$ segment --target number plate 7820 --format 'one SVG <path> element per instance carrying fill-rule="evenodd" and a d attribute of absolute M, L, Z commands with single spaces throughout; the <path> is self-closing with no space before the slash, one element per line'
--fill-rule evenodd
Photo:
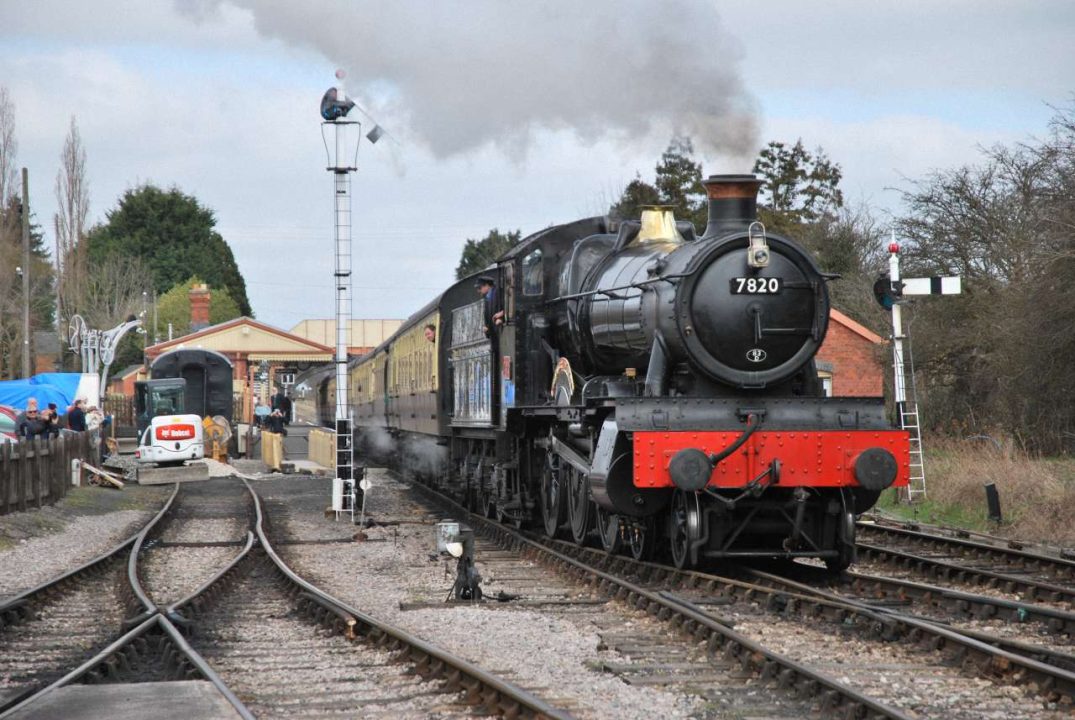
<path fill-rule="evenodd" d="M 748 294 L 752 295 L 769 294 L 775 294 L 780 293 L 782 286 L 782 279 L 777 277 L 734 277 L 730 279 L 731 294 Z"/>

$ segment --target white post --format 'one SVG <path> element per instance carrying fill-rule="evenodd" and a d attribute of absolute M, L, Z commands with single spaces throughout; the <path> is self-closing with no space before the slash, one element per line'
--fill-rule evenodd
<path fill-rule="evenodd" d="M 902 320 L 901 315 L 901 305 L 896 301 L 892 306 L 893 348 L 894 394 L 897 412 L 901 420 L 901 424 L 906 401 L 906 393 L 904 367 Z M 900 274 L 898 254 L 899 248 L 893 232 L 893 239 L 889 246 L 890 255 L 889 262 L 889 281 L 894 285 L 900 281 Z"/>

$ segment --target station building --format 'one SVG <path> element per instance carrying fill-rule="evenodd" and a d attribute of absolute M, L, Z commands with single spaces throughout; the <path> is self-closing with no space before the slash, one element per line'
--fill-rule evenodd
<path fill-rule="evenodd" d="M 827 396 L 845 396 L 874 397 L 883 395 L 886 342 L 878 335 L 836 309 L 831 309 L 827 335 L 815 358 L 819 375 Z"/>

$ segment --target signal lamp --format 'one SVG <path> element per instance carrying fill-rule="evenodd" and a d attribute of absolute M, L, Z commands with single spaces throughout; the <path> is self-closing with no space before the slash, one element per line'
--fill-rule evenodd
<path fill-rule="evenodd" d="M 886 310 L 891 310 L 893 306 L 902 299 L 904 283 L 900 282 L 891 282 L 888 275 L 881 275 L 873 285 L 873 293 L 879 305 Z"/>

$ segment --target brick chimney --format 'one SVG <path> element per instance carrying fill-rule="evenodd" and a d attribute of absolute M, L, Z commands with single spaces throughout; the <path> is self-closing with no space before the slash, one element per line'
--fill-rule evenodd
<path fill-rule="evenodd" d="M 209 287 L 205 284 L 195 284 L 189 292 L 189 296 L 191 311 L 191 332 L 195 332 L 209 326 L 210 294 Z"/>

